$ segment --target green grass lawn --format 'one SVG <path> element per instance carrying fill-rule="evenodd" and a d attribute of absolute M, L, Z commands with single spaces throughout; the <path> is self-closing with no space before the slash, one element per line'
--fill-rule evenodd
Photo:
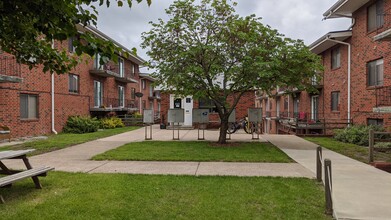
<path fill-rule="evenodd" d="M 302 178 L 241 177 L 205 177 L 183 176 L 160 176 L 113 174 L 91 174 L 52 172 L 46 177 L 40 178 L 44 189 L 38 190 L 33 187 L 32 181 L 28 179 L 17 183 L 11 188 L 1 188 L 0 192 L 6 200 L 6 204 L 0 204 L 1 220 L 30 219 L 54 219 L 58 220 L 65 219 L 301 219 L 332 219 L 324 214 L 324 193 L 321 185 L 314 180 Z"/>
<path fill-rule="evenodd" d="M 346 143 L 338 141 L 332 138 L 326 137 L 305 137 L 306 140 L 313 142 L 323 147 L 339 153 L 349 157 L 365 163 L 368 163 L 368 157 L 369 153 L 367 147 L 360 146 L 353 144 Z M 389 153 L 375 152 L 374 156 L 375 161 L 384 161 L 391 162 L 391 154 Z"/>
<path fill-rule="evenodd" d="M 40 140 L 28 142 L 12 146 L 0 148 L 0 150 L 15 150 L 28 149 L 32 148 L 37 150 L 31 154 L 35 155 L 44 153 L 64 148 L 74 145 L 79 144 L 98 139 L 114 135 L 133 130 L 140 128 L 138 127 L 122 127 L 124 128 L 107 129 L 99 131 L 93 133 L 77 134 L 61 133 L 57 135 L 51 135 L 45 140 Z"/>
<path fill-rule="evenodd" d="M 92 158 L 95 160 L 116 160 L 155 161 L 212 161 L 247 162 L 294 162 L 287 155 L 271 144 L 267 143 L 236 143 L 225 146 L 216 146 L 210 142 L 205 142 L 185 141 L 181 142 L 169 141 L 146 141 L 142 142 L 136 142 L 127 144 L 99 155 Z"/>

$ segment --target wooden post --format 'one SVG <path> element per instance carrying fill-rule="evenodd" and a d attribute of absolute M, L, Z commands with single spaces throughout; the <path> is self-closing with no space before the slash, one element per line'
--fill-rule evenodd
<path fill-rule="evenodd" d="M 318 145 L 316 152 L 316 169 L 317 181 L 320 182 L 322 181 L 322 161 L 321 163 L 322 159 L 322 148 L 319 146 Z"/>
<path fill-rule="evenodd" d="M 333 213 L 332 194 L 331 196 L 332 190 L 332 175 L 331 166 L 331 162 L 329 159 L 325 159 L 324 162 L 325 183 L 325 192 L 326 208 L 325 213 L 329 215 L 332 215 Z"/>
<path fill-rule="evenodd" d="M 369 159 L 368 157 L 369 163 L 370 163 L 374 161 L 374 130 L 372 129 L 370 130 L 369 131 Z"/>

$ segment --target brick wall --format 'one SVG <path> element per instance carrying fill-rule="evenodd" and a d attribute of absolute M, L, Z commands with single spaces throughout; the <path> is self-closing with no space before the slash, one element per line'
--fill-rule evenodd
<path fill-rule="evenodd" d="M 23 83 L 0 83 L 0 124 L 10 127 L 12 138 L 18 137 L 42 135 L 51 133 L 51 74 L 42 72 L 42 68 L 39 67 L 29 70 L 27 66 L 22 65 L 21 76 L 23 79 Z M 107 99 L 119 99 L 118 86 L 124 86 L 125 92 L 125 100 L 132 100 L 131 95 L 131 88 L 136 88 L 136 91 L 140 91 L 138 83 L 125 83 L 116 81 L 114 77 L 101 77 L 90 74 L 89 70 L 93 69 L 93 58 L 82 54 L 80 63 L 71 73 L 79 76 L 79 93 L 69 93 L 69 74 L 59 75 L 55 74 L 55 129 L 60 133 L 68 117 L 74 115 L 90 115 L 90 107 L 92 107 L 94 100 L 94 79 L 103 83 L 104 91 L 103 97 Z M 38 96 L 38 119 L 21 119 L 20 106 L 20 94 L 32 94 Z M 57 48 L 68 48 L 68 41 L 54 43 Z M 125 68 L 130 69 L 130 61 L 125 59 Z M 135 80 L 139 81 L 138 70 L 138 65 L 136 66 Z"/>

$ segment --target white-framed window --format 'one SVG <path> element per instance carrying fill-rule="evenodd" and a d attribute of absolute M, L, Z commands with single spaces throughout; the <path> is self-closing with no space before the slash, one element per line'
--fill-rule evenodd
<path fill-rule="evenodd" d="M 336 69 L 340 67 L 341 65 L 341 60 L 340 47 L 337 47 L 331 50 L 331 67 L 332 69 Z"/>
<path fill-rule="evenodd" d="M 130 63 L 130 74 L 133 78 L 135 75 L 135 69 L 134 71 L 135 65 L 132 63 Z"/>
<path fill-rule="evenodd" d="M 146 88 L 146 80 L 144 79 L 141 80 L 142 89 L 145 90 Z"/>
<path fill-rule="evenodd" d="M 123 58 L 119 58 L 118 62 L 119 70 L 119 75 L 120 77 L 124 77 L 125 75 L 125 71 L 124 60 Z"/>
<path fill-rule="evenodd" d="M 119 104 L 118 102 L 119 106 L 120 107 L 124 107 L 125 101 L 124 87 L 122 86 L 118 86 L 118 90 Z"/>
<path fill-rule="evenodd" d="M 26 94 L 20 94 L 20 118 L 23 119 L 37 119 L 38 117 L 38 95 Z"/>
<path fill-rule="evenodd" d="M 367 31 L 369 32 L 377 29 L 382 27 L 384 24 L 384 0 L 377 0 L 374 4 L 370 5 L 367 9 Z"/>
<path fill-rule="evenodd" d="M 368 78 L 367 82 L 368 86 L 376 86 L 383 85 L 383 70 L 384 72 L 383 65 L 383 59 L 379 59 L 379 60 L 372 61 L 368 63 L 367 64 L 367 74 Z"/>
<path fill-rule="evenodd" d="M 136 89 L 135 88 L 131 88 L 131 99 L 135 99 L 136 98 L 135 93 L 136 93 Z"/>
<path fill-rule="evenodd" d="M 293 111 L 294 117 L 298 117 L 299 113 L 299 107 L 300 101 L 299 97 L 294 97 L 293 100 Z"/>
<path fill-rule="evenodd" d="M 78 40 L 76 36 L 72 36 L 74 37 L 70 37 L 68 40 L 68 52 L 71 53 L 75 53 L 76 51 L 76 47 L 74 46 L 74 42 Z"/>
<path fill-rule="evenodd" d="M 79 93 L 79 76 L 74 74 L 69 74 L 69 92 L 72 93 Z"/>
<path fill-rule="evenodd" d="M 94 106 L 96 107 L 100 107 L 104 106 L 103 101 L 103 83 L 95 80 L 94 83 Z"/>
<path fill-rule="evenodd" d="M 311 120 L 317 121 L 318 120 L 318 116 L 319 110 L 318 111 L 319 105 L 319 96 L 317 95 L 315 96 L 311 96 Z"/>
<path fill-rule="evenodd" d="M 340 111 L 340 92 L 338 91 L 333 91 L 335 92 L 331 92 L 331 111 Z"/>

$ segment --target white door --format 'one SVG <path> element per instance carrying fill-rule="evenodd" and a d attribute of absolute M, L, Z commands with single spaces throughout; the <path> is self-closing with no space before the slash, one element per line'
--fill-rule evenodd
<path fill-rule="evenodd" d="M 183 125 L 188 126 L 192 126 L 192 116 L 193 104 L 193 100 L 192 96 L 188 96 L 184 98 L 182 97 L 176 97 L 176 96 L 171 94 L 170 97 L 170 108 L 177 108 L 184 109 L 184 121 Z"/>
<path fill-rule="evenodd" d="M 184 113 L 185 113 L 184 124 L 186 126 L 192 126 L 192 118 L 193 102 L 193 98 L 191 96 L 187 96 L 187 97 L 183 99 Z"/>

